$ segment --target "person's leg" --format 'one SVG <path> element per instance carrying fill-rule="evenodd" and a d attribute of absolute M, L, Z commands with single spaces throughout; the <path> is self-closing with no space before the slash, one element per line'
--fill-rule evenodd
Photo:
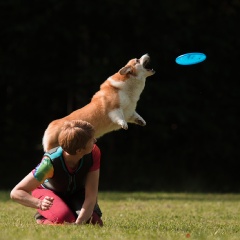
<path fill-rule="evenodd" d="M 42 199 L 46 196 L 53 197 L 54 199 L 52 207 L 48 210 L 44 211 L 38 209 L 39 214 L 42 215 L 45 219 L 37 222 L 44 224 L 57 224 L 67 222 L 75 222 L 76 218 L 74 214 L 64 201 L 58 196 L 53 192 L 51 190 L 43 189 L 36 189 L 32 192 L 32 196 L 33 196 L 37 198 Z"/>
<path fill-rule="evenodd" d="M 67 198 L 66 201 L 68 205 L 72 210 L 72 211 L 76 213 L 76 217 L 78 216 L 80 211 L 82 207 L 82 205 L 84 201 L 84 194 L 82 193 L 76 193 L 72 195 L 70 196 L 72 197 Z M 85 223 L 90 224 L 96 225 L 103 226 L 103 222 L 101 218 L 102 214 L 102 213 L 98 204 L 97 202 L 94 208 L 93 213 L 90 219 Z"/>
<path fill-rule="evenodd" d="M 99 216 L 94 210 L 93 213 L 91 217 L 87 222 L 89 224 L 98 225 L 102 227 L 103 226 L 103 222 L 101 218 L 100 216 L 99 218 Z"/>
<path fill-rule="evenodd" d="M 99 226 L 103 226 L 103 222 L 101 218 L 102 217 L 102 213 L 100 208 L 97 202 L 96 205 L 95 205 L 93 213 L 90 219 L 89 218 L 89 223 L 94 224 L 92 225 L 98 224 Z"/>

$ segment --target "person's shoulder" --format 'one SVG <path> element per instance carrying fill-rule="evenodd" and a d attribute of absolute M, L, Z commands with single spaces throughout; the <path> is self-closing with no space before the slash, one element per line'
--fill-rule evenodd
<path fill-rule="evenodd" d="M 51 158 L 48 156 L 44 155 L 42 158 L 40 165 L 42 166 L 46 166 L 44 167 L 48 166 L 52 166 L 53 162 Z"/>
<path fill-rule="evenodd" d="M 99 149 L 98 145 L 94 144 L 92 152 L 93 151 L 100 151 L 100 147 Z"/>
<path fill-rule="evenodd" d="M 100 156 L 101 154 L 100 148 L 95 144 L 94 144 L 92 152 L 93 156 Z"/>
<path fill-rule="evenodd" d="M 101 154 L 99 147 L 95 144 L 94 144 L 92 152 L 93 165 L 90 170 L 90 171 L 94 171 L 100 168 L 100 164 Z"/>
<path fill-rule="evenodd" d="M 46 156 L 50 158 L 52 160 L 61 156 L 63 151 L 64 150 L 60 147 L 55 147 L 57 148 L 54 148 L 50 150 L 47 152 L 45 152 L 44 156 Z"/>

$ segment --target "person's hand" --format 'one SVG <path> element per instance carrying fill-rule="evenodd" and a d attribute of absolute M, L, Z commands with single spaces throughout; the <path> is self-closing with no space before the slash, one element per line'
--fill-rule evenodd
<path fill-rule="evenodd" d="M 41 200 L 41 203 L 39 209 L 43 211 L 50 209 L 50 208 L 53 204 L 53 202 L 54 198 L 52 197 L 45 196 L 43 200 Z"/>

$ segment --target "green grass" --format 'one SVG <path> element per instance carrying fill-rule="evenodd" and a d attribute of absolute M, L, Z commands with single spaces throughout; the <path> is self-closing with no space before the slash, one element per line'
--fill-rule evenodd
<path fill-rule="evenodd" d="M 33 218 L 35 210 L 30 208 L 24 207 L 10 200 L 8 192 L 0 192 L 0 240 L 31 240 L 74 239 L 135 240 L 151 240 L 155 239 L 162 240 L 181 240 L 185 239 L 198 240 L 240 240 L 240 195 L 236 194 L 201 194 L 179 193 L 165 193 L 157 192 L 153 193 L 139 192 L 131 193 L 109 192 L 100 192 L 99 197 L 99 203 L 103 213 L 104 228 L 96 227 L 90 225 L 78 226 L 74 225 L 48 226 L 37 225 Z"/>

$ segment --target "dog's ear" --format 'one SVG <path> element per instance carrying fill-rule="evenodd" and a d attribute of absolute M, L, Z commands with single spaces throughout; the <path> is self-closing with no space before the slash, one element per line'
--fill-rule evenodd
<path fill-rule="evenodd" d="M 132 72 L 132 67 L 130 66 L 126 66 L 124 67 L 119 70 L 119 74 L 124 75 L 125 75 Z"/>

